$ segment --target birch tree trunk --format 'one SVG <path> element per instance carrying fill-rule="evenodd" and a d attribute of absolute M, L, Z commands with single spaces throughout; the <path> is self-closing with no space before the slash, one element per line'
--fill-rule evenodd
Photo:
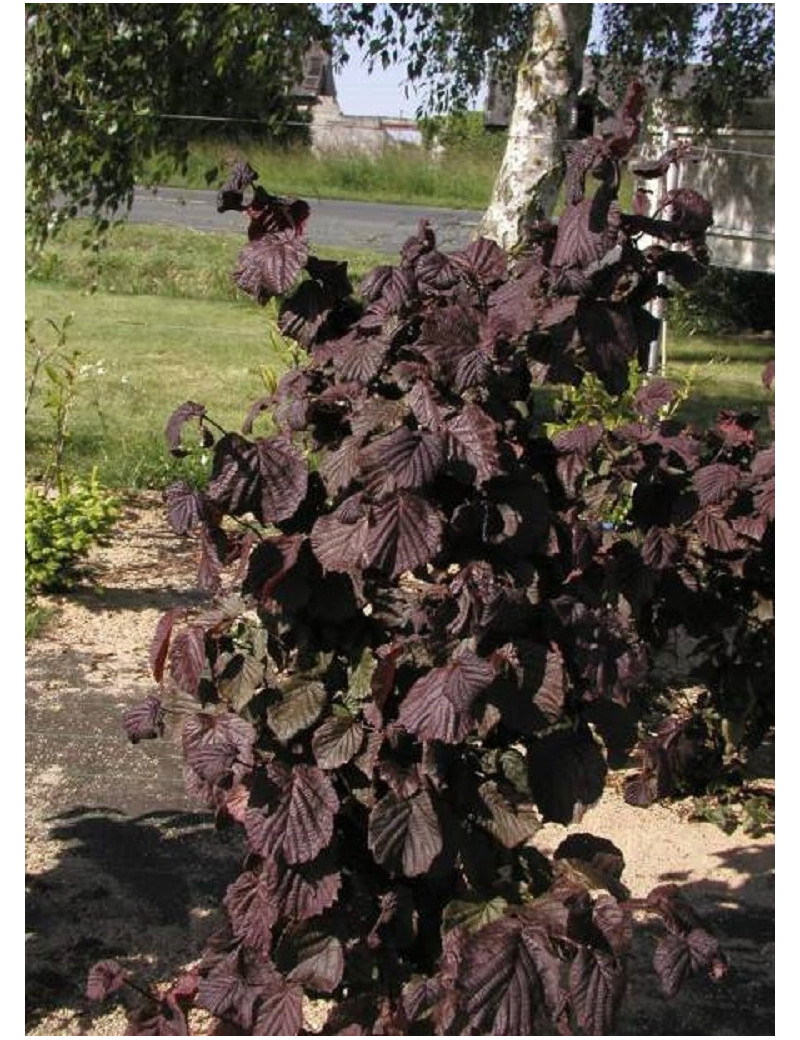
<path fill-rule="evenodd" d="M 564 170 L 563 140 L 569 128 L 572 107 L 581 83 L 584 55 L 592 18 L 592 3 L 539 4 L 533 16 L 531 42 L 518 72 L 514 107 L 509 128 L 506 152 L 494 186 L 492 198 L 479 232 L 509 250 L 521 240 L 526 221 L 549 217 L 555 204 Z"/>

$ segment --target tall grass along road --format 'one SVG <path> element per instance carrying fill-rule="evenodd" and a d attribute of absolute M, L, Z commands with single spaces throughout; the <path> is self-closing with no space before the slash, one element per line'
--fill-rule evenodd
<path fill-rule="evenodd" d="M 465 247 L 476 232 L 482 213 L 478 211 L 445 209 L 417 204 L 405 205 L 307 198 L 313 205 L 309 228 L 310 239 L 322 245 L 397 253 L 405 241 L 416 230 L 419 217 L 428 217 L 435 228 L 438 246 L 446 251 Z M 133 223 L 178 225 L 198 230 L 242 231 L 242 216 L 234 212 L 216 213 L 216 192 L 204 190 L 162 187 L 155 190 L 138 189 L 129 218 Z"/>

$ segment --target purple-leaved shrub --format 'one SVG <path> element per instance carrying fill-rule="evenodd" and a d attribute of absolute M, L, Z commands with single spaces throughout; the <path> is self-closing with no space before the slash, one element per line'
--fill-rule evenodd
<path fill-rule="evenodd" d="M 199 583 L 219 596 L 206 613 L 172 610 L 161 619 L 152 647 L 151 666 L 160 690 L 124 716 L 132 741 L 178 731 L 190 790 L 223 822 L 242 827 L 249 851 L 224 900 L 223 921 L 194 969 L 135 1013 L 130 1031 L 137 1035 L 186 1035 L 188 1008 L 205 1008 L 225 1035 L 302 1035 L 304 995 L 332 1000 L 326 1035 L 608 1033 L 624 996 L 634 922 L 644 915 L 661 921 L 653 965 L 667 996 L 698 971 L 719 979 L 727 965 L 716 941 L 673 885 L 633 900 L 623 882 L 623 853 L 603 837 L 573 833 L 548 860 L 531 843 L 542 820 L 570 822 L 602 794 L 609 760 L 627 753 L 636 737 L 636 712 L 660 658 L 677 640 L 692 646 L 685 673 L 706 685 L 705 701 L 686 717 L 671 718 L 639 747 L 643 767 L 625 789 L 629 800 L 642 805 L 715 774 L 734 728 L 740 745 L 757 743 L 771 719 L 771 597 L 774 506 L 774 449 L 758 447 L 751 417 L 725 413 L 714 429 L 699 433 L 659 418 L 673 391 L 661 378 L 648 381 L 635 396 L 636 419 L 607 428 L 599 421 L 544 437 L 534 387 L 547 382 L 578 382 L 590 371 L 614 395 L 626 390 L 631 360 L 644 353 L 657 328 L 645 305 L 659 293 L 659 271 L 689 285 L 704 271 L 710 207 L 692 191 L 675 191 L 653 215 L 622 213 L 617 200 L 621 163 L 637 140 L 644 92 L 634 83 L 616 120 L 569 152 L 565 211 L 558 224 L 532 226 L 524 249 L 512 258 L 486 238 L 444 255 L 427 220 L 403 247 L 399 264 L 372 270 L 354 298 L 344 265 L 310 256 L 306 238 L 307 204 L 269 196 L 241 164 L 220 194 L 220 207 L 247 213 L 250 233 L 236 271 L 237 284 L 261 303 L 280 295 L 280 328 L 308 350 L 308 359 L 251 409 L 241 432 L 221 430 L 201 404 L 186 402 L 167 423 L 168 446 L 178 455 L 195 426 L 214 460 L 210 481 L 202 492 L 180 482 L 165 492 L 171 526 L 200 540 Z M 116 962 L 101 962 L 90 974 L 90 997 L 118 991 L 128 976 Z M 680 154 L 636 170 L 655 177 Z M 268 436 L 253 432 L 266 410 L 273 424 Z"/>

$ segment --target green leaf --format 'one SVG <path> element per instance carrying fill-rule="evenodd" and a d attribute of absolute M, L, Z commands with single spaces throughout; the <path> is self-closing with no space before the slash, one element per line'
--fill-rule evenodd
<path fill-rule="evenodd" d="M 311 725 L 318 719 L 328 700 L 328 695 L 323 684 L 317 681 L 309 681 L 303 676 L 297 676 L 286 683 L 283 687 L 280 701 L 267 708 L 267 718 L 270 727 L 280 741 L 286 743 L 297 734 Z"/>
<path fill-rule="evenodd" d="M 356 666 L 348 670 L 348 689 L 344 697 L 344 704 L 353 715 L 359 711 L 363 703 L 371 699 L 371 684 L 378 662 L 370 648 L 365 648 Z"/>
<path fill-rule="evenodd" d="M 498 896 L 487 901 L 475 899 L 465 900 L 454 900 L 447 904 L 443 912 L 442 923 L 442 932 L 446 933 L 457 927 L 464 927 L 471 931 L 476 931 L 504 916 L 509 905 L 504 898 Z"/>

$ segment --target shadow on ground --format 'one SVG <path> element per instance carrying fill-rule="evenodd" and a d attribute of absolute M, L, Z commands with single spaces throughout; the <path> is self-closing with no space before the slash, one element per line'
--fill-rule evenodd
<path fill-rule="evenodd" d="M 59 858 L 49 870 L 26 878 L 26 1031 L 30 1031 L 51 1011 L 71 1006 L 80 1009 L 80 1028 L 84 1033 L 99 1010 L 84 999 L 87 971 L 98 959 L 115 958 L 134 965 L 138 977 L 159 981 L 173 976 L 184 965 L 197 957 L 207 936 L 220 923 L 215 914 L 242 858 L 237 832 L 214 833 L 207 814 L 161 811 L 131 818 L 116 809 L 80 807 L 49 820 L 51 838 L 59 843 Z"/>
<path fill-rule="evenodd" d="M 694 1035 L 769 1036 L 775 1033 L 775 978 L 774 847 L 744 845 L 716 855 L 721 867 L 735 871 L 742 881 L 732 884 L 711 880 L 686 883 L 685 875 L 673 872 L 663 874 L 659 882 L 678 885 L 682 894 L 715 934 L 730 964 L 726 976 L 715 984 L 702 975 L 689 980 L 674 1000 L 663 997 L 652 969 L 652 960 L 657 941 L 664 931 L 655 924 L 642 930 L 636 940 L 630 972 L 631 983 L 629 996 L 616 1035 Z"/>

